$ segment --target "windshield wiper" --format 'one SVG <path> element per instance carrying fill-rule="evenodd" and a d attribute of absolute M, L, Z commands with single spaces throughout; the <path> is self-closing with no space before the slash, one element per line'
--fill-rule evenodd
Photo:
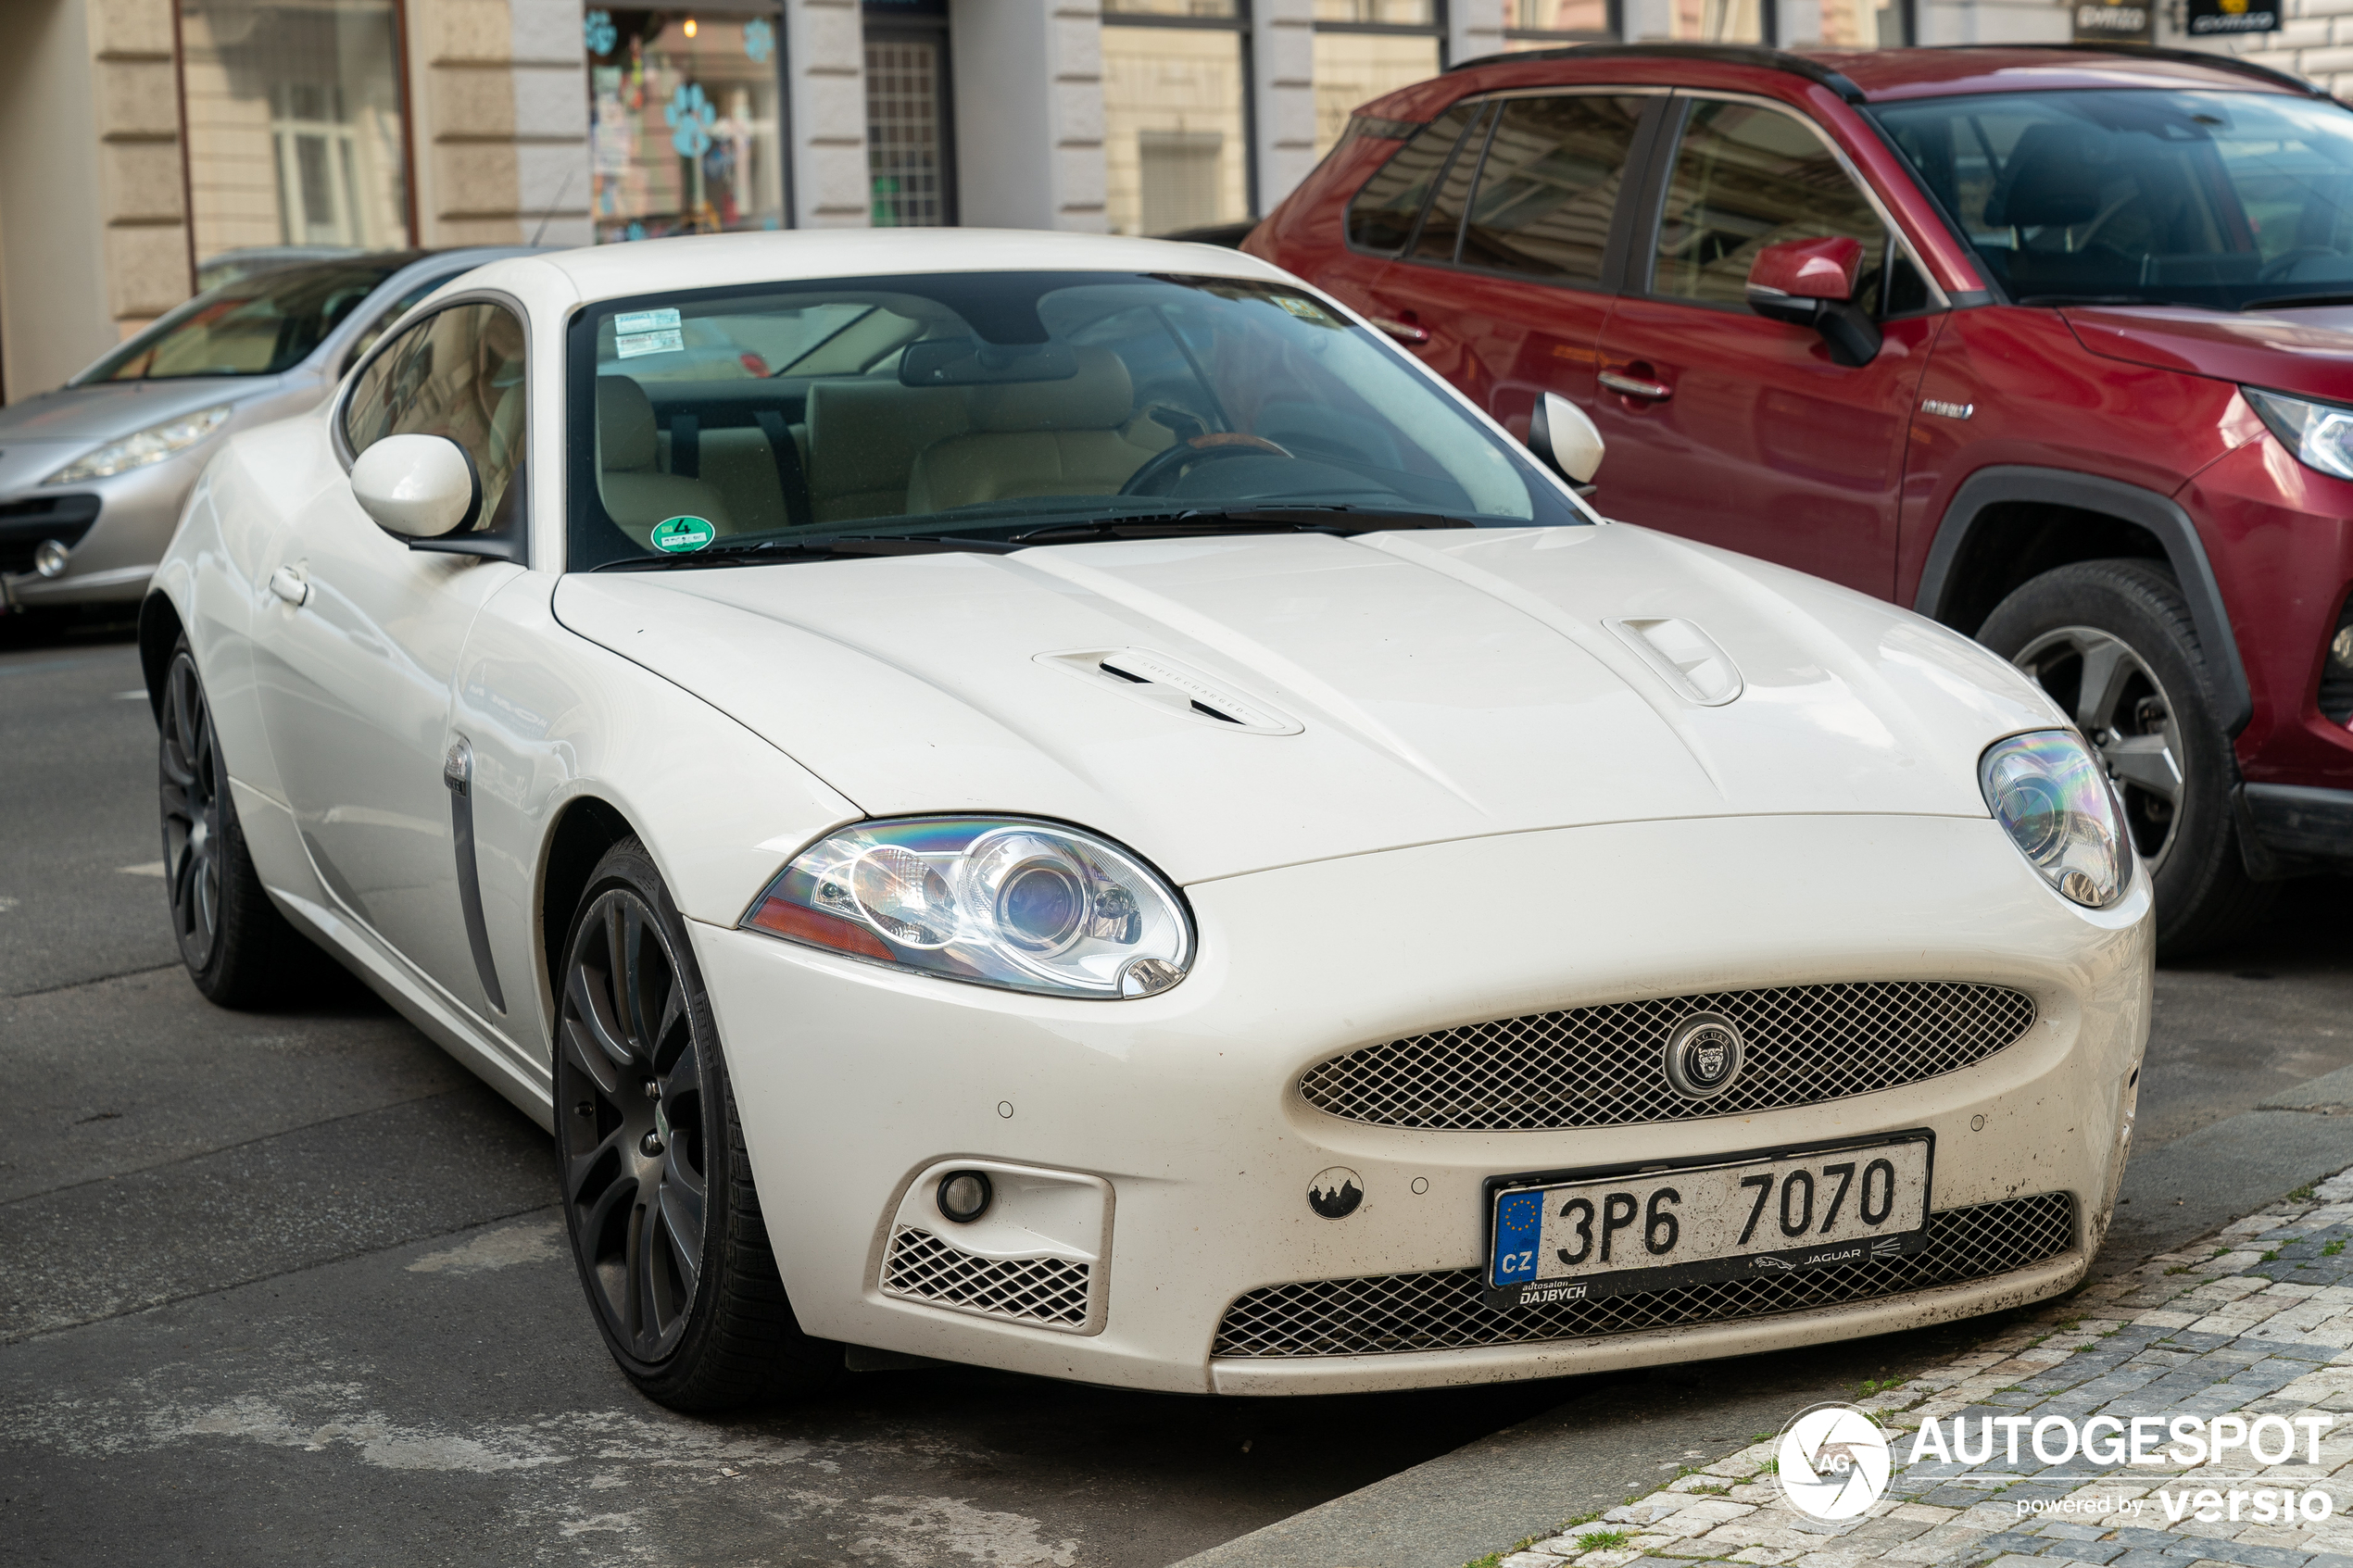
<path fill-rule="evenodd" d="M 1151 513 L 1044 525 L 1010 535 L 1015 545 L 1032 545 L 1093 538 L 1148 537 L 1174 532 L 1210 534 L 1237 532 L 1280 532 L 1318 533 L 1344 536 L 1356 533 L 1400 529 L 1453 529 L 1475 526 L 1462 520 L 1425 513 L 1365 510 L 1337 505 L 1237 509 L 1196 509 L 1175 513 Z"/>
<path fill-rule="evenodd" d="M 592 571 L 661 570 L 774 564 L 787 560 L 837 558 L 846 556 L 890 556 L 959 552 L 1008 553 L 1021 546 L 1000 540 L 924 534 L 884 534 L 749 541 L 711 546 L 700 550 L 675 554 L 629 557 L 603 563 Z"/>
<path fill-rule="evenodd" d="M 2124 294 L 2095 295 L 2086 294 L 2038 294 L 2016 297 L 2015 304 L 2026 307 L 2095 306 L 2157 307 L 2202 308 L 2194 302 L 2174 301 Z"/>
<path fill-rule="evenodd" d="M 2325 294 L 2271 296 L 2248 302 L 2239 307 L 2240 311 L 2325 307 L 2353 305 L 2353 291 Z"/>

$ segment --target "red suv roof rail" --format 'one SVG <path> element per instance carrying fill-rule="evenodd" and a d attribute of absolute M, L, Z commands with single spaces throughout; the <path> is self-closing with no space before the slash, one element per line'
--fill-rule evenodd
<path fill-rule="evenodd" d="M 1491 66 L 1542 60 L 1656 57 L 1705 60 L 1788 72 L 1824 86 L 1850 104 L 1867 102 L 1867 94 L 1844 74 L 1812 57 L 1762 45 L 1662 43 L 1592 44 L 1482 56 L 1449 68 L 1448 73 Z M 2028 50 L 2105 55 L 2120 58 L 2147 58 L 2234 72 L 2322 99 L 2331 95 L 2327 90 L 2294 74 L 2229 56 L 2176 48 L 2091 43 L 1999 44 L 1934 45 L 1939 49 Z"/>
<path fill-rule="evenodd" d="M 1768 46 L 1723 44 L 1579 44 L 1553 49 L 1501 53 L 1481 56 L 1450 67 L 1449 73 L 1488 66 L 1546 60 L 1658 57 L 1704 60 L 1779 70 L 1802 77 L 1828 88 L 1848 103 L 1863 103 L 1867 95 L 1848 77 L 1815 59 Z"/>
<path fill-rule="evenodd" d="M 2236 72 L 2293 89 L 2311 96 L 2328 98 L 2330 92 L 2299 76 L 2231 56 L 2170 47 L 2090 43 L 2007 43 L 1998 44 L 1953 44 L 1935 46 L 1942 49 L 1987 48 L 2104 54 L 2125 58 L 2150 58 Z"/>

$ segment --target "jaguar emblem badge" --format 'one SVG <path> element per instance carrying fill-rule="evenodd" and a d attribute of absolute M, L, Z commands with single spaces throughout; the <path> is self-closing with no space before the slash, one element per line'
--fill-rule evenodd
<path fill-rule="evenodd" d="M 1738 1077 L 1744 1060 L 1744 1041 L 1735 1022 L 1718 1012 L 1697 1012 L 1681 1019 L 1670 1035 L 1664 1054 L 1664 1068 L 1668 1081 L 1679 1093 L 1694 1099 L 1713 1098 L 1729 1089 Z"/>

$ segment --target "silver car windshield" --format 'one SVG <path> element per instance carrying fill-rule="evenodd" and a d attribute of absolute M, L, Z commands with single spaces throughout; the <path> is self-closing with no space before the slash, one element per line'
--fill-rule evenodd
<path fill-rule="evenodd" d="M 1258 509 L 1491 524 L 1569 523 L 1589 521 L 1523 452 L 1479 422 L 1383 342 L 1295 287 L 1224 278 L 1094 273 L 997 273 L 854 280 L 613 301 L 583 311 L 573 325 L 571 411 L 573 461 L 572 562 L 577 570 L 627 558 L 830 536 L 965 535 L 1003 541 L 1059 520 L 1170 518 Z"/>
<path fill-rule="evenodd" d="M 2353 113 L 2333 101 L 2282 94 L 2106 89 L 1966 95 L 1890 104 L 1872 110 L 1922 182 L 1958 221 L 1981 261 L 2018 303 L 2173 304 L 2230 310 L 2290 307 L 2353 296 Z"/>
<path fill-rule="evenodd" d="M 379 261 L 355 260 L 284 267 L 233 280 L 191 300 L 125 342 L 75 379 L 71 384 L 197 377 L 266 376 L 285 372 L 309 356 L 346 316 L 413 257 L 402 256 Z"/>

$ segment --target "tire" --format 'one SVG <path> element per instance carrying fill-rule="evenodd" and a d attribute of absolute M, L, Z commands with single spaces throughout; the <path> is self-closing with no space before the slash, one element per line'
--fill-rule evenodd
<path fill-rule="evenodd" d="M 554 1076 L 559 1188 L 579 1276 L 609 1350 L 626 1376 L 648 1398 L 681 1411 L 711 1411 L 816 1393 L 840 1372 L 843 1348 L 802 1334 L 783 1286 L 760 1207 L 728 1074 L 685 924 L 641 842 L 630 837 L 605 853 L 589 880 L 566 938 Z"/>
<path fill-rule="evenodd" d="M 1980 641 L 2024 669 L 2066 709 L 2103 758 L 2122 798 L 2127 827 L 2155 889 L 2158 957 L 2171 962 L 2226 944 L 2259 919 L 2271 901 L 2276 885 L 2251 880 L 2245 868 L 2231 804 L 2236 776 L 2230 742 L 2217 721 L 2208 668 L 2175 579 L 2160 566 L 2134 558 L 2074 563 L 2034 578 L 2001 601 L 1977 633 Z"/>
<path fill-rule="evenodd" d="M 217 1005 L 242 1010 L 285 998 L 315 975 L 319 955 L 271 903 L 252 863 L 238 821 L 206 692 L 185 637 L 181 638 L 168 666 L 159 716 L 158 770 L 167 899 L 180 957 L 200 993 Z"/>

